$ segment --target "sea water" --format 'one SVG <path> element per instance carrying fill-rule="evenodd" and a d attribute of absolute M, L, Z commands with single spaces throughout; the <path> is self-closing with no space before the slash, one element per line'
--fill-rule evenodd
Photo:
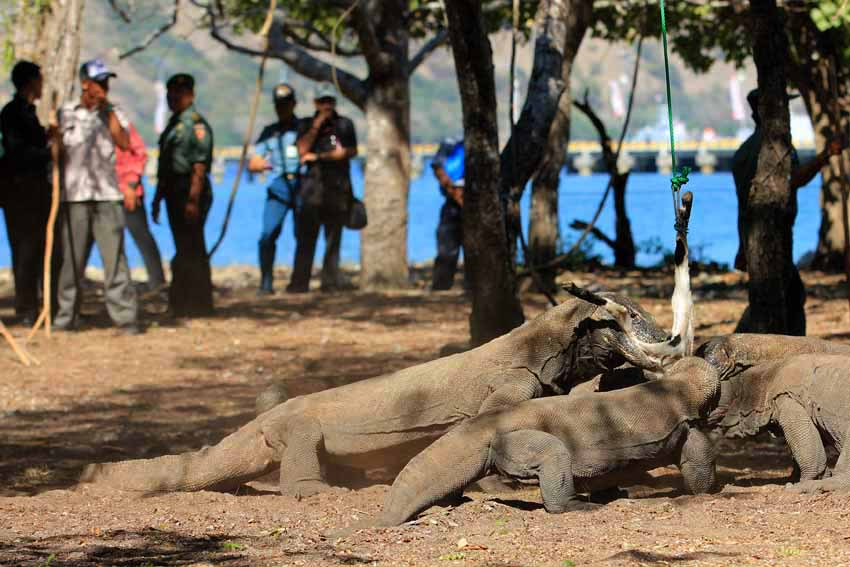
<path fill-rule="evenodd" d="M 695 194 L 689 237 L 693 257 L 703 261 L 714 261 L 732 265 L 737 248 L 737 205 L 731 173 L 700 174 L 692 173 L 686 188 Z M 642 266 L 654 265 L 661 260 L 664 252 L 673 248 L 674 240 L 672 202 L 668 177 L 654 173 L 633 173 L 629 178 L 626 203 L 635 242 L 639 248 L 637 263 Z M 261 224 L 266 180 L 246 175 L 242 180 L 226 236 L 212 260 L 214 266 L 257 263 L 257 245 Z M 426 161 L 422 175 L 411 181 L 408 208 L 408 258 L 411 263 L 432 260 L 436 252 L 435 233 L 443 200 L 429 165 Z M 564 171 L 561 176 L 559 195 L 560 228 L 564 249 L 577 239 L 579 232 L 568 228 L 574 219 L 590 221 L 607 184 L 608 176 L 603 174 L 584 176 Z M 798 192 L 799 211 L 794 229 L 794 260 L 816 247 L 820 220 L 819 199 L 820 175 L 813 182 Z M 214 202 L 205 227 L 208 247 L 212 245 L 220 231 L 236 169 L 236 163 L 229 163 L 221 180 L 214 183 Z M 291 265 L 294 253 L 293 219 L 291 213 L 286 219 L 277 247 L 276 265 Z M 150 224 L 166 263 L 175 253 L 163 206 L 160 225 Z M 343 263 L 359 263 L 359 232 L 344 230 L 341 252 Z M 613 194 L 610 197 L 596 225 L 605 233 L 614 238 Z M 352 164 L 352 179 L 356 195 L 363 197 L 363 173 L 360 161 Z M 590 252 L 599 255 L 604 262 L 613 262 L 613 253 L 603 242 L 591 241 Z M 127 233 L 126 248 L 131 267 L 144 266 L 139 253 Z M 0 238 L 0 266 L 11 266 L 10 252 L 5 238 Z M 530 188 L 525 193 L 521 205 L 524 226 L 527 230 Z M 314 262 L 320 267 L 324 243 L 321 237 Z M 102 266 L 99 254 L 95 252 L 91 259 L 92 265 Z M 149 213 L 153 191 L 148 189 L 145 197 Z M 5 223 L 0 217 L 0 234 L 5 234 Z"/>

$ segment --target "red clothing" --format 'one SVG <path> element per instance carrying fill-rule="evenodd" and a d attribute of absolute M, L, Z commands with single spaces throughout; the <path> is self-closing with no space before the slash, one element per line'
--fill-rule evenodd
<path fill-rule="evenodd" d="M 126 151 L 116 147 L 116 169 L 119 188 L 123 191 L 126 189 L 128 184 L 135 181 L 139 183 L 136 190 L 139 196 L 143 196 L 144 190 L 141 180 L 147 160 L 147 156 L 145 144 L 143 140 L 133 125 L 131 123 L 128 129 L 130 138 L 129 147 Z"/>

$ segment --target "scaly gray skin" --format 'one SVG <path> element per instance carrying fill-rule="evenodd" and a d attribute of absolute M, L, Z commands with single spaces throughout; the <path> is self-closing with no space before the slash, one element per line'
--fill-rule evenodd
<path fill-rule="evenodd" d="M 702 359 L 689 357 L 675 363 L 665 378 L 612 392 L 551 397 L 527 401 L 513 407 L 481 415 L 458 426 L 411 460 L 395 480 L 385 502 L 379 525 L 399 525 L 434 503 L 492 472 L 520 479 L 539 478 L 544 507 L 549 512 L 558 513 L 585 506 L 576 499 L 576 490 L 598 490 L 615 486 L 634 478 L 637 472 L 671 464 L 679 465 L 689 491 L 696 493 L 711 490 L 715 479 L 715 458 L 711 441 L 696 427 L 716 404 L 719 387 L 717 372 Z"/>
<path fill-rule="evenodd" d="M 321 465 L 338 465 L 365 470 L 380 468 L 396 473 L 411 458 L 459 422 L 489 410 L 509 406 L 549 393 L 567 392 L 573 385 L 624 362 L 654 364 L 641 353 L 634 340 L 658 342 L 667 337 L 650 316 L 628 299 L 607 294 L 607 298 L 633 313 L 629 335 L 622 332 L 607 311 L 583 300 L 571 299 L 507 334 L 473 350 L 428 362 L 394 373 L 291 399 L 270 409 L 212 447 L 193 452 L 150 459 L 91 465 L 84 470 L 80 482 L 94 482 L 124 490 L 146 493 L 204 490 L 228 490 L 280 468 L 280 492 L 302 498 L 327 488 Z"/>
<path fill-rule="evenodd" d="M 788 487 L 794 491 L 809 492 L 832 490 L 850 490 L 850 451 L 847 444 L 850 425 L 850 356 L 830 354 L 805 354 L 789 357 L 777 362 L 753 367 L 730 379 L 724 387 L 724 405 L 711 417 L 729 437 L 740 437 L 754 435 L 775 425 L 780 428 L 800 470 L 800 483 Z M 830 479 L 828 472 L 825 444 L 838 450 L 840 455 Z"/>
<path fill-rule="evenodd" d="M 742 413 L 749 414 L 764 411 L 761 407 L 745 407 L 740 397 L 740 386 L 729 381 L 750 369 L 781 361 L 792 356 L 802 354 L 837 354 L 850 356 L 850 346 L 812 337 L 805 337 L 765 334 L 732 334 L 727 336 L 716 337 L 708 340 L 697 349 L 696 355 L 702 357 L 719 372 L 721 383 L 721 397 L 717 408 L 710 418 L 710 423 L 717 423 L 722 419 L 733 400 Z M 762 403 L 753 398 L 749 403 L 756 404 Z"/>
<path fill-rule="evenodd" d="M 767 334 L 733 334 L 725 336 L 715 337 L 708 340 L 700 346 L 695 354 L 703 358 L 718 370 L 721 381 L 727 380 L 752 367 L 771 362 L 775 362 L 796 354 L 850 354 L 850 346 L 812 337 L 802 337 Z"/>

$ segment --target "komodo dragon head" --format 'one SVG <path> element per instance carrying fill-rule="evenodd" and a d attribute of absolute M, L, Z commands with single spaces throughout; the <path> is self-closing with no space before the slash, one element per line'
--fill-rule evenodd
<path fill-rule="evenodd" d="M 587 336 L 591 354 L 601 370 L 616 368 L 625 362 L 651 372 L 661 370 L 657 362 L 648 357 L 641 346 L 642 343 L 661 343 L 668 338 L 666 332 L 658 325 L 653 316 L 628 297 L 614 293 L 606 292 L 598 294 L 601 298 L 619 305 L 633 314 L 630 332 L 624 331 L 618 321 L 607 309 L 601 308 L 596 310 L 593 316 L 581 322 L 576 334 Z"/>

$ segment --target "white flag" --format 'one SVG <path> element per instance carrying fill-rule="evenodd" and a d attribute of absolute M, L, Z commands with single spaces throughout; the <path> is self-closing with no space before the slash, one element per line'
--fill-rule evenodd
<path fill-rule="evenodd" d="M 737 77 L 734 73 L 729 80 L 729 94 L 733 120 L 742 121 L 746 118 L 746 113 L 743 104 L 743 99 L 739 82 Z"/>
<path fill-rule="evenodd" d="M 625 112 L 625 105 L 621 90 L 618 81 L 611 79 L 613 80 L 609 80 L 609 96 L 613 115 L 618 118 L 624 116 Z"/>

